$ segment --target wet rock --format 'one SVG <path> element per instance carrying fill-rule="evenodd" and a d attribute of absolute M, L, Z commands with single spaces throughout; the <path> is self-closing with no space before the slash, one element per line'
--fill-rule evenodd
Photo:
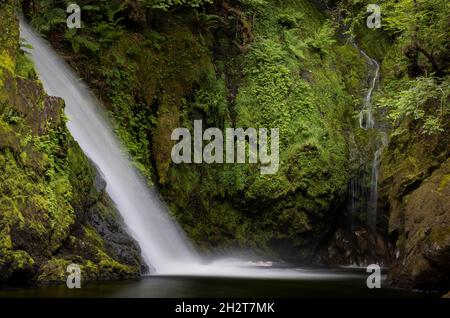
<path fill-rule="evenodd" d="M 316 263 L 322 263 L 334 266 L 345 265 L 350 265 L 365 266 L 372 264 L 386 265 L 390 263 L 391 259 L 391 255 L 388 244 L 385 241 L 382 235 L 377 233 L 375 234 L 363 228 L 350 232 L 342 229 L 337 229 L 327 246 L 327 250 L 323 250 L 318 253 Z"/>
<path fill-rule="evenodd" d="M 390 276 L 393 281 L 401 285 L 417 288 L 447 288 L 450 283 L 450 199 L 450 158 L 414 191 L 407 197 L 404 212 L 404 233 L 399 240 L 399 250 L 400 256 Z"/>
<path fill-rule="evenodd" d="M 91 224 L 104 240 L 106 250 L 119 261 L 124 264 L 135 266 L 139 267 L 141 262 L 140 249 L 135 240 L 124 230 L 125 224 L 116 211 L 115 212 L 116 216 L 109 213 L 105 213 L 105 206 L 100 203 L 92 207 L 89 211 L 88 221 Z M 113 204 L 108 198 L 106 202 L 108 203 L 110 210 Z"/>
<path fill-rule="evenodd" d="M 447 291 L 450 283 L 449 279 L 450 251 L 450 158 L 450 136 L 447 132 L 450 127 L 448 122 L 443 134 L 424 135 L 417 132 L 413 122 L 404 122 L 396 134 L 392 136 L 389 144 L 383 156 L 379 181 L 381 201 L 386 203 L 384 207 L 386 220 L 388 219 L 388 235 L 390 243 L 396 246 L 392 250 L 395 256 L 394 263 L 389 278 L 393 284 L 401 287 Z"/>
<path fill-rule="evenodd" d="M 141 252 L 138 244 L 131 236 L 120 214 L 115 207 L 114 203 L 105 192 L 107 184 L 99 167 L 89 160 L 89 163 L 94 171 L 95 175 L 93 179 L 93 185 L 94 189 L 91 190 L 94 200 L 88 204 L 89 206 L 86 217 L 88 223 L 94 227 L 96 231 L 104 240 L 106 250 L 119 261 L 125 264 L 139 267 L 141 263 Z M 144 272 L 147 268 L 145 265 L 143 265 Z"/>

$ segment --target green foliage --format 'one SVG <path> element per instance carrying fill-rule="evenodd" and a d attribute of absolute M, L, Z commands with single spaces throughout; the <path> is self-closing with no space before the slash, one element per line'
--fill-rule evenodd
<path fill-rule="evenodd" d="M 281 143 L 286 144 L 287 131 L 292 115 L 295 111 L 294 107 L 300 104 L 288 103 L 289 94 L 293 83 L 287 61 L 287 55 L 280 44 L 271 40 L 261 40 L 253 46 L 247 57 L 247 68 L 244 69 L 244 73 L 247 77 L 249 82 L 249 86 L 241 88 L 240 93 L 237 99 L 238 108 L 240 113 L 239 122 L 245 127 L 261 127 L 270 128 L 275 127 L 280 128 Z M 257 112 L 253 109 L 254 105 L 259 105 Z M 258 117 L 257 122 L 255 122 L 255 115 Z"/>
<path fill-rule="evenodd" d="M 123 19 L 123 17 L 117 16 L 121 14 L 124 9 L 126 3 L 114 3 L 114 2 L 108 5 L 100 7 L 98 11 L 105 10 L 106 12 L 105 17 L 107 18 L 102 20 L 93 22 L 93 26 L 90 28 L 96 36 L 100 43 L 112 44 L 123 34 L 123 30 L 119 24 Z"/>
<path fill-rule="evenodd" d="M 269 1 L 267 0 L 241 0 L 243 1 L 239 1 L 246 7 L 248 7 L 252 9 L 261 9 L 265 6 L 268 5 Z"/>
<path fill-rule="evenodd" d="M 44 0 L 38 2 L 39 9 L 37 10 L 37 14 L 33 17 L 32 26 L 38 31 L 42 33 L 48 32 L 54 28 L 66 23 L 67 15 L 65 8 L 61 7 L 57 7 L 54 5 L 58 2 L 54 0 Z"/>
<path fill-rule="evenodd" d="M 392 32 L 402 38 L 405 48 L 411 48 L 422 54 L 424 61 L 433 72 L 438 72 L 448 66 L 448 59 L 449 49 L 447 44 L 450 31 L 450 26 L 447 19 L 450 15 L 450 7 L 447 0 L 402 0 L 400 1 L 387 1 L 382 4 L 383 16 L 383 28 Z"/>
<path fill-rule="evenodd" d="M 301 21 L 304 20 L 304 15 L 300 12 L 295 11 L 291 12 L 283 12 L 278 15 L 277 19 L 279 24 L 284 27 L 290 29 L 295 28 L 299 28 L 300 26 Z"/>
<path fill-rule="evenodd" d="M 306 39 L 306 44 L 311 48 L 321 54 L 330 54 L 330 50 L 332 46 L 336 41 L 334 37 L 334 28 L 330 21 L 326 21 L 320 29 L 321 30 L 317 31 L 314 37 Z"/>
<path fill-rule="evenodd" d="M 175 166 L 170 169 L 168 178 L 171 182 L 162 189 L 174 212 L 190 235 L 200 244 L 225 246 L 234 245 L 250 246 L 267 249 L 269 242 L 283 239 L 296 244 L 297 248 L 307 241 L 300 233 L 313 236 L 323 229 L 321 219 L 334 201 L 345 191 L 347 181 L 345 140 L 339 132 L 346 120 L 344 110 L 352 99 L 341 87 L 343 75 L 349 72 L 344 56 L 339 62 L 339 73 L 336 75 L 336 58 L 334 36 L 330 24 L 325 24 L 313 9 L 303 2 L 299 5 L 304 13 L 299 14 L 299 8 L 289 5 L 278 7 L 268 6 L 254 25 L 255 41 L 240 61 L 243 77 L 239 83 L 239 89 L 233 104 L 226 107 L 203 107 L 210 104 L 207 97 L 213 92 L 216 100 L 221 101 L 227 94 L 226 89 L 210 83 L 211 79 L 203 83 L 192 101 L 184 102 L 183 125 L 188 127 L 195 109 L 200 109 L 208 125 L 217 125 L 216 118 L 223 118 L 225 127 L 252 127 L 279 128 L 281 141 L 280 155 L 281 163 L 279 172 L 274 175 L 261 176 L 257 166 L 248 164 L 234 165 L 205 165 Z M 320 47 L 309 46 L 306 41 L 324 39 Z M 358 57 L 357 51 L 350 47 L 342 47 L 339 52 L 350 52 Z M 365 66 L 364 61 L 354 68 Z M 313 218 L 315 227 L 311 226 Z"/>
<path fill-rule="evenodd" d="M 72 49 L 75 53 L 79 53 L 81 48 L 87 49 L 88 53 L 94 54 L 99 52 L 100 48 L 99 44 L 98 44 L 91 39 L 90 39 L 86 36 L 85 35 L 77 34 L 78 33 L 77 29 L 68 29 L 65 34 L 64 37 L 69 41 L 70 41 Z"/>
<path fill-rule="evenodd" d="M 36 74 L 34 70 L 34 66 L 33 62 L 29 59 L 25 52 L 21 50 L 21 51 L 18 52 L 16 59 L 16 67 L 15 71 L 17 75 L 26 78 L 31 79 L 36 78 Z"/>
<path fill-rule="evenodd" d="M 185 108 L 190 109 L 196 109 L 202 111 L 206 116 L 206 124 L 211 127 L 222 127 L 228 118 L 228 102 L 225 96 L 226 86 L 224 77 L 219 79 L 208 79 L 203 87 L 196 91 L 193 103 Z M 186 117 L 190 116 L 186 113 Z M 185 121 L 188 121 L 187 117 Z"/>
<path fill-rule="evenodd" d="M 131 63 L 127 64 L 122 53 L 126 53 L 132 46 L 128 47 L 128 43 L 124 43 L 127 47 L 125 52 L 119 52 L 123 46 L 116 47 L 112 52 L 113 65 L 106 65 L 101 68 L 101 72 L 104 79 L 109 88 L 108 93 L 108 98 L 112 108 L 112 114 L 115 119 L 115 129 L 132 157 L 137 168 L 151 181 L 152 176 L 151 161 L 149 151 L 150 147 L 149 140 L 149 127 L 152 123 L 152 115 L 149 109 L 140 103 L 136 102 L 132 94 L 137 81 L 136 78 L 137 67 L 135 63 Z"/>
<path fill-rule="evenodd" d="M 38 9 L 33 16 L 32 25 L 39 31 L 45 34 L 50 31 L 65 30 L 64 37 L 69 42 L 74 53 L 84 53 L 90 55 L 94 55 L 99 52 L 101 45 L 107 46 L 112 44 L 123 32 L 119 24 L 123 19 L 122 14 L 126 3 L 121 1 L 92 1 L 88 0 L 77 2 L 80 6 L 82 14 L 82 29 L 66 29 L 66 22 L 67 14 L 65 10 L 70 1 L 62 1 L 46 0 L 38 3 Z"/>
<path fill-rule="evenodd" d="M 153 9 L 160 9 L 166 11 L 175 7 L 180 6 L 198 7 L 202 6 L 206 4 L 210 4 L 214 1 L 212 0 L 140 0 L 143 4 Z"/>
<path fill-rule="evenodd" d="M 425 74 L 425 71 L 432 72 L 439 76 L 446 75 L 449 64 L 448 59 L 448 47 L 447 40 L 450 29 L 448 18 L 450 14 L 450 7 L 447 0 L 386 0 L 381 3 L 382 24 L 380 30 L 369 30 L 366 26 L 366 19 L 368 14 L 366 11 L 367 5 L 372 2 L 365 0 L 339 1 L 338 6 L 339 15 L 334 17 L 347 28 L 347 34 L 352 38 L 357 38 L 363 48 L 372 56 L 380 60 L 385 57 L 385 52 L 395 40 L 396 45 L 401 45 L 402 54 L 408 58 L 411 69 L 409 74 L 414 77 Z M 384 52 L 379 52 L 382 47 Z"/>
<path fill-rule="evenodd" d="M 450 108 L 449 100 L 450 92 L 450 81 L 447 79 L 440 83 L 431 77 L 421 77 L 413 81 L 406 82 L 404 89 L 398 91 L 390 92 L 390 95 L 380 98 L 380 106 L 387 107 L 389 111 L 388 116 L 395 125 L 398 125 L 407 118 L 421 123 L 421 132 L 427 134 L 439 133 L 444 131 Z"/>
<path fill-rule="evenodd" d="M 123 20 L 115 23 L 122 13 L 108 17 L 92 9 L 85 23 L 92 28 L 79 34 L 100 45 L 96 52 L 80 45 L 80 58 L 75 61 L 86 72 L 114 118 L 115 128 L 141 171 L 158 184 L 173 213 L 196 243 L 205 248 L 249 246 L 268 250 L 278 241 L 291 245 L 296 255 L 305 256 L 309 244 L 321 237 L 330 225 L 331 207 L 340 203 L 344 197 L 348 178 L 347 146 L 343 131 L 351 129 L 350 116 L 357 99 L 349 94 L 360 91 L 365 72 L 364 61 L 352 46 L 336 44 L 333 25 L 308 1 L 275 1 L 248 0 L 228 3 L 234 11 L 227 13 L 207 4 L 211 1 L 141 1 L 160 24 L 142 31 L 129 30 Z M 279 128 L 281 141 L 280 155 L 281 165 L 277 175 L 261 176 L 258 165 L 245 164 L 233 165 L 174 165 L 170 158 L 171 142 L 170 135 L 174 127 L 192 128 L 192 120 L 202 118 L 205 126 L 224 127 Z M 252 39 L 242 51 L 234 44 L 245 35 Z M 203 9 L 185 8 L 198 6 Z"/>
<path fill-rule="evenodd" d="M 366 12 L 367 5 L 371 3 L 366 0 L 347 0 L 345 1 L 338 1 L 336 5 L 336 12 L 332 15 L 335 20 L 340 22 L 345 28 L 344 34 L 353 40 L 355 38 L 359 30 L 365 27 L 367 13 Z"/>

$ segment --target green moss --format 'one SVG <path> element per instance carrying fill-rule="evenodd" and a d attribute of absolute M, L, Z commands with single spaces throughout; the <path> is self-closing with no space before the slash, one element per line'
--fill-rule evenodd
<path fill-rule="evenodd" d="M 450 181 L 450 174 L 448 174 L 444 176 L 441 181 L 437 190 L 438 191 L 442 191 Z"/>
<path fill-rule="evenodd" d="M 13 60 L 7 51 L 3 50 L 1 51 L 0 52 L 0 67 L 4 70 L 9 71 L 7 72 L 12 73 L 14 72 L 15 64 Z"/>
<path fill-rule="evenodd" d="M 82 229 L 83 233 L 78 237 L 70 236 L 70 244 L 76 247 L 80 255 L 68 255 L 64 257 L 53 257 L 40 267 L 39 272 L 37 276 L 37 280 L 43 282 L 65 282 L 67 278 L 66 270 L 68 265 L 74 263 L 80 267 L 81 280 L 84 281 L 108 279 L 122 279 L 134 277 L 139 270 L 136 266 L 124 265 L 113 258 L 106 253 L 102 237 L 91 227 L 87 226 Z"/>
<path fill-rule="evenodd" d="M 67 274 L 66 272 L 67 266 L 71 264 L 71 260 L 60 259 L 56 258 L 52 258 L 45 263 L 41 268 L 41 270 L 37 278 L 38 281 L 47 282 L 65 282 L 67 278 Z"/>
<path fill-rule="evenodd" d="M 255 40 L 243 57 L 234 59 L 244 76 L 238 81 L 238 93 L 230 105 L 228 88 L 216 84 L 218 78 L 229 82 L 236 79 L 225 71 L 202 83 L 193 99 L 184 101 L 181 116 L 181 126 L 192 128 L 192 119 L 201 116 L 210 126 L 229 127 L 280 127 L 281 144 L 281 158 L 280 170 L 276 175 L 260 176 L 258 168 L 253 165 L 210 165 L 170 166 L 168 178 L 162 190 L 174 213 L 179 219 L 190 236 L 201 246 L 250 246 L 267 250 L 271 240 L 288 239 L 298 248 L 308 242 L 307 236 L 320 234 L 327 227 L 326 218 L 331 205 L 339 201 L 346 189 L 348 178 L 347 146 L 343 130 L 352 125 L 352 112 L 347 105 L 357 105 L 360 96 L 351 96 L 349 91 L 357 92 L 361 87 L 361 78 L 365 78 L 365 59 L 357 58 L 349 67 L 347 62 L 359 56 L 357 50 L 350 46 L 332 43 L 320 50 L 310 45 L 322 28 L 324 17 L 307 4 L 300 2 L 296 5 L 267 6 L 253 26 Z M 293 18 L 300 7 L 306 12 L 302 17 L 302 24 L 280 24 L 279 16 L 285 21 L 287 15 Z M 219 71 L 222 64 L 219 59 L 214 61 Z M 214 96 L 215 103 L 208 99 L 208 95 Z"/>
<path fill-rule="evenodd" d="M 22 77 L 31 79 L 36 78 L 36 73 L 34 69 L 34 66 L 32 62 L 24 52 L 20 52 L 17 56 L 17 61 L 15 67 L 15 72 L 17 75 Z"/>
<path fill-rule="evenodd" d="M 373 58 L 378 61 L 382 61 L 391 47 L 392 43 L 390 43 L 388 36 L 384 30 L 376 29 L 369 29 L 364 25 L 358 30 L 356 38 L 357 42 L 366 53 Z"/>

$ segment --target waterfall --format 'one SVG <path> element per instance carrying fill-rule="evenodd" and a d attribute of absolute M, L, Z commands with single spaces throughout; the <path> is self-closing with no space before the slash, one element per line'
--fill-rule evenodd
<path fill-rule="evenodd" d="M 370 190 L 367 205 L 367 226 L 372 232 L 376 232 L 377 220 L 378 190 L 378 179 L 381 156 L 382 151 L 386 143 L 387 135 L 382 131 L 382 144 L 377 145 L 372 162 L 370 180 Z M 375 128 L 375 122 L 373 114 L 372 101 L 372 94 L 376 86 L 379 76 L 379 71 L 380 67 L 378 62 L 370 57 L 362 50 L 360 50 L 361 54 L 365 57 L 372 70 L 372 74 L 369 73 L 370 84 L 363 102 L 363 106 L 359 114 L 359 122 L 360 128 L 367 129 Z"/>
<path fill-rule="evenodd" d="M 371 172 L 370 195 L 368 203 L 367 222 L 368 228 L 374 232 L 376 231 L 377 219 L 378 192 L 378 183 L 379 169 L 381 158 L 381 154 L 384 147 L 387 143 L 387 134 L 382 131 L 382 140 L 381 144 L 375 152 L 372 164 Z"/>
<path fill-rule="evenodd" d="M 82 83 L 65 63 L 42 38 L 31 29 L 22 19 L 20 22 L 21 36 L 34 48 L 28 52 L 34 62 L 36 70 L 47 93 L 64 99 L 66 105 L 65 111 L 69 119 L 67 126 L 70 132 L 88 157 L 99 167 L 106 181 L 106 190 L 120 212 L 130 233 L 139 244 L 144 261 L 152 267 L 158 273 L 181 271 L 185 264 L 198 262 L 198 257 L 182 231 L 171 219 L 163 203 L 159 200 L 156 192 L 148 188 L 144 180 L 134 168 L 129 158 L 115 135 L 107 118 L 99 106 L 99 102 L 88 89 L 86 85 Z"/>
<path fill-rule="evenodd" d="M 207 263 L 199 256 L 177 224 L 169 218 L 168 210 L 158 196 L 157 192 L 148 188 L 146 183 L 135 169 L 129 157 L 112 130 L 110 123 L 99 102 L 86 86 L 54 51 L 23 19 L 19 18 L 21 35 L 33 48 L 26 50 L 35 64 L 35 68 L 48 94 L 63 98 L 66 104 L 65 111 L 68 117 L 67 127 L 84 152 L 96 165 L 103 175 L 107 185 L 106 190 L 118 209 L 130 233 L 139 244 L 144 261 L 154 269 L 153 275 L 206 276 L 239 277 L 298 279 L 330 279 L 346 276 L 351 278 L 352 274 L 331 273 L 293 268 L 266 268 L 272 266 L 272 262 L 246 261 L 241 258 L 222 258 Z"/>
<path fill-rule="evenodd" d="M 372 102 L 371 102 L 373 90 L 375 89 L 379 76 L 379 65 L 377 61 L 371 58 L 362 50 L 360 50 L 361 54 L 366 58 L 372 68 L 374 69 L 370 85 L 365 97 L 362 109 L 359 115 L 359 123 L 361 128 L 366 129 L 370 128 L 374 128 L 375 122 L 373 117 Z"/>
<path fill-rule="evenodd" d="M 370 230 L 375 231 L 376 229 L 377 215 L 378 189 L 378 173 L 381 154 L 381 148 L 375 151 L 374 157 L 372 165 L 371 173 L 370 196 L 368 201 L 367 216 L 367 225 Z"/>

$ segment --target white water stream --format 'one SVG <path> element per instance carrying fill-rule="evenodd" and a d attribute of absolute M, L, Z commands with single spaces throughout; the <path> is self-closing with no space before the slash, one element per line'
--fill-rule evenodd
<path fill-rule="evenodd" d="M 378 191 L 378 183 L 379 169 L 382 151 L 387 141 L 386 142 L 387 135 L 382 131 L 382 142 L 376 150 L 372 161 L 370 187 L 370 191 L 367 203 L 367 227 L 374 232 L 376 232 L 377 222 Z M 375 128 L 375 122 L 373 113 L 372 98 L 372 94 L 377 84 L 379 77 L 379 71 L 380 67 L 378 62 L 369 56 L 362 50 L 360 50 L 361 54 L 365 57 L 369 65 L 369 74 L 370 84 L 363 102 L 363 106 L 359 114 L 359 122 L 360 128 L 366 129 L 371 129 Z M 370 74 L 370 69 L 372 70 L 372 74 Z"/>

